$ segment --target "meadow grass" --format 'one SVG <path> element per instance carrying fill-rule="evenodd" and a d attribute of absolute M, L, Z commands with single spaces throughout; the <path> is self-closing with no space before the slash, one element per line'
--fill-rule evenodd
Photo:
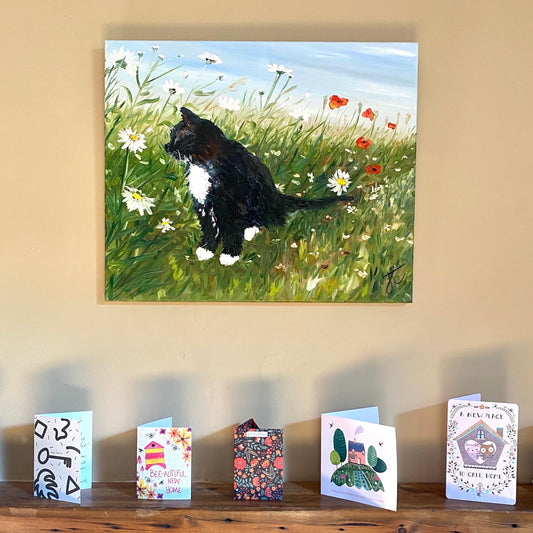
<path fill-rule="evenodd" d="M 325 97 L 323 108 L 306 117 L 291 116 L 288 112 L 305 107 L 305 97 L 296 98 L 296 87 L 288 75 L 274 73 L 271 90 L 244 92 L 238 103 L 239 110 L 220 108 L 218 97 L 232 95 L 246 87 L 244 78 L 225 85 L 209 80 L 208 67 L 192 90 L 158 97 L 155 87 L 177 69 L 165 69 L 163 62 L 152 56 L 147 75 L 140 80 L 138 68 L 134 88 L 123 83 L 125 73 L 119 64 L 106 68 L 105 133 L 105 216 L 106 300 L 170 301 L 265 301 L 410 302 L 412 295 L 416 131 L 408 125 L 408 117 L 396 117 L 395 130 L 376 112 L 373 121 L 362 116 L 364 106 L 351 103 L 331 110 Z M 238 141 L 262 160 L 271 171 L 274 181 L 285 194 L 316 198 L 334 195 L 327 182 L 339 168 L 349 173 L 351 183 L 347 192 L 355 195 L 357 201 L 291 214 L 284 226 L 264 229 L 250 242 L 245 242 L 241 259 L 233 266 L 221 266 L 217 255 L 209 261 L 198 261 L 195 251 L 202 237 L 187 187 L 184 164 L 167 155 L 163 146 L 169 141 L 169 129 L 180 120 L 179 109 L 182 105 L 216 123 L 228 138 Z M 153 201 L 152 213 L 127 210 L 122 194 L 126 186 L 138 189 Z M 147 148 L 134 152 L 119 142 L 119 132 L 127 128 L 144 135 Z M 164 232 L 156 228 L 164 217 L 169 218 L 174 229 Z M 361 137 L 372 140 L 366 149 L 359 147 L 356 141 Z M 366 168 L 378 165 L 381 170 L 374 174 Z"/>

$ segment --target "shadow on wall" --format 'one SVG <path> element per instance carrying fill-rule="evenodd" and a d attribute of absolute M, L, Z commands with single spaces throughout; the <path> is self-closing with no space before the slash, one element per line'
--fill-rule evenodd
<path fill-rule="evenodd" d="M 376 405 L 380 407 L 380 416 L 382 416 L 383 393 L 385 389 L 385 384 L 382 369 L 384 362 L 380 361 L 370 361 L 348 368 L 344 368 L 320 378 L 312 389 L 317 392 L 312 401 L 319 414 L 318 418 L 286 425 L 284 436 L 285 447 L 284 452 L 285 478 L 294 481 L 315 481 L 320 479 L 321 413 Z"/>
<path fill-rule="evenodd" d="M 33 432 L 34 428 L 33 424 L 26 424 L 28 425 L 16 426 L 4 429 L 0 434 L 2 445 L 2 450 L 1 457 L 4 467 L 3 480 L 26 481 L 33 479 L 33 457 L 34 453 L 33 444 Z"/>
<path fill-rule="evenodd" d="M 64 365 L 38 374 L 31 379 L 33 396 L 32 405 L 38 406 L 38 410 L 35 414 L 40 414 L 69 411 L 90 410 L 89 394 L 85 388 L 74 385 L 86 376 L 83 363 L 79 363 L 75 365 Z M 25 481 L 33 479 L 33 414 L 28 424 L 4 429 L 1 436 L 3 450 L 0 456 L 0 464 L 4 466 L 2 478 L 6 480 L 21 480 Z"/>
<path fill-rule="evenodd" d="M 517 469 L 518 475 L 518 483 L 533 483 L 533 472 L 530 468 L 533 463 L 533 427 L 529 426 L 519 430 L 518 435 L 518 465 Z"/>
<path fill-rule="evenodd" d="M 320 477 L 320 446 L 321 424 L 320 418 L 284 425 L 284 476 L 285 480 L 296 481 L 317 481 Z"/>
<path fill-rule="evenodd" d="M 192 475 L 194 481 L 230 482 L 233 478 L 233 428 L 242 422 L 253 417 L 261 427 L 276 427 L 280 422 L 280 384 L 274 381 L 258 380 L 225 383 L 222 391 L 214 392 L 204 386 L 202 377 L 193 375 L 139 381 L 132 387 L 136 392 L 134 403 L 131 408 L 136 414 L 136 423 L 140 425 L 169 416 L 173 417 L 173 425 L 177 427 L 191 426 L 192 421 L 206 421 L 203 423 L 215 425 L 218 410 L 225 412 L 229 410 L 236 418 L 234 424 L 206 436 L 199 437 L 197 433 L 203 424 L 198 424 L 192 428 Z M 95 479 L 113 481 L 136 480 L 136 445 L 137 435 L 136 428 L 96 443 L 94 455 L 97 460 L 96 466 Z M 204 391 L 208 398 L 195 402 L 199 391 Z"/>
<path fill-rule="evenodd" d="M 166 417 L 172 417 L 172 424 L 177 427 L 190 426 L 193 420 L 198 420 L 193 411 L 195 406 L 191 400 L 194 396 L 194 391 L 198 389 L 198 378 L 189 376 L 170 377 L 166 376 L 161 378 L 142 380 L 132 385 L 132 389 L 136 392 L 130 408 L 136 415 L 136 424 L 141 425 Z M 134 481 L 136 477 L 136 468 L 137 432 L 136 427 L 132 429 L 94 443 L 95 471 L 93 475 L 95 480 L 116 481 Z M 193 427 L 193 462 L 196 449 L 195 444 Z"/>
<path fill-rule="evenodd" d="M 500 351 L 496 351 L 478 352 L 445 359 L 443 367 L 440 372 L 442 397 L 446 400 L 439 404 L 399 414 L 396 418 L 399 474 L 402 482 L 444 482 L 446 475 L 447 402 L 448 399 L 480 392 L 485 401 L 506 401 L 506 376 L 505 355 Z M 403 474 L 401 465 L 409 465 L 409 475 Z"/>
<path fill-rule="evenodd" d="M 500 402 L 513 401 L 512 397 L 507 399 L 507 392 L 506 388 L 508 373 L 507 363 L 508 357 L 507 351 L 503 348 L 498 350 L 494 349 L 489 351 L 468 353 L 445 359 L 444 366 L 441 370 L 441 381 L 444 398 L 449 399 L 474 393 L 482 393 L 482 400 Z"/>

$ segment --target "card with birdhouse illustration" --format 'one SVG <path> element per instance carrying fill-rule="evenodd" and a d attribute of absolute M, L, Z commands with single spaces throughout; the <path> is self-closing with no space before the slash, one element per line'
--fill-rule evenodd
<path fill-rule="evenodd" d="M 71 412 L 48 414 L 42 414 L 34 416 L 34 495 L 41 498 L 60 500 L 79 504 L 81 500 L 81 490 L 92 487 L 92 412 Z"/>
<path fill-rule="evenodd" d="M 253 419 L 250 419 L 234 429 L 234 500 L 282 500 L 283 496 L 283 429 L 260 429 Z"/>
<path fill-rule="evenodd" d="M 397 505 L 397 461 L 395 428 L 379 424 L 379 414 L 377 406 L 322 414 L 321 427 L 321 494 L 396 511 Z"/>
<path fill-rule="evenodd" d="M 192 444 L 191 428 L 185 427 L 172 427 L 172 418 L 166 418 L 138 426 L 137 431 L 137 499 L 177 500 L 185 499 L 191 499 L 191 458 Z"/>
<path fill-rule="evenodd" d="M 447 455 L 446 496 L 451 499 L 455 499 L 506 504 L 514 504 L 516 500 L 516 483 L 518 431 L 518 405 L 514 404 L 481 401 L 481 394 L 448 400 Z"/>

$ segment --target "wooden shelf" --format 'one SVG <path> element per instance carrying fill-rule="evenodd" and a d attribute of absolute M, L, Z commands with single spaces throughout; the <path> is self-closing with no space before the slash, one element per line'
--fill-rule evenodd
<path fill-rule="evenodd" d="M 513 506 L 486 504 L 448 500 L 444 497 L 444 486 L 440 484 L 400 484 L 398 494 L 398 512 L 387 511 L 321 495 L 317 483 L 285 483 L 283 502 L 233 501 L 232 484 L 193 483 L 192 499 L 187 501 L 163 501 L 136 500 L 135 483 L 95 483 L 92 489 L 82 491 L 82 505 L 75 505 L 36 498 L 32 496 L 32 483 L 0 483 L 0 533 L 69 531 L 86 532 L 107 531 L 151 531 L 236 532 L 240 533 L 286 531 L 296 533 L 340 532 L 405 533 L 437 532 L 486 533 L 517 529 L 533 532 L 533 486 L 520 484 L 517 493 L 517 504 Z"/>

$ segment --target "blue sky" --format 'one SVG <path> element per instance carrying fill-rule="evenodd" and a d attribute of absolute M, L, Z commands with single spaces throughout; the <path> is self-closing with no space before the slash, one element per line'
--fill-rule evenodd
<path fill-rule="evenodd" d="M 291 93 L 294 102 L 302 99 L 307 92 L 312 94 L 305 101 L 306 106 L 312 109 L 321 108 L 324 96 L 336 95 L 349 99 L 349 103 L 343 110 L 351 116 L 360 101 L 365 109 L 369 107 L 380 112 L 380 117 L 388 116 L 391 121 L 395 121 L 398 112 L 402 122 L 408 112 L 412 116 L 410 127 L 416 123 L 418 43 L 275 42 L 155 41 L 106 41 L 106 58 L 111 51 L 122 47 L 134 53 L 145 52 L 141 62 L 141 71 L 148 64 L 154 44 L 159 47 L 156 53 L 164 56 L 164 66 L 170 68 L 181 64 L 181 69 L 168 75 L 187 90 L 198 83 L 198 75 L 201 82 L 207 82 L 224 73 L 224 80 L 211 88 L 221 88 L 244 76 L 248 81 L 230 96 L 240 98 L 245 91 L 249 92 L 261 89 L 269 90 L 275 75 L 268 71 L 267 64 L 281 64 L 292 70 L 293 78 L 290 82 L 298 87 Z M 198 57 L 205 52 L 218 55 L 223 63 L 205 66 L 205 62 Z M 190 75 L 186 80 L 181 74 L 184 71 Z"/>

